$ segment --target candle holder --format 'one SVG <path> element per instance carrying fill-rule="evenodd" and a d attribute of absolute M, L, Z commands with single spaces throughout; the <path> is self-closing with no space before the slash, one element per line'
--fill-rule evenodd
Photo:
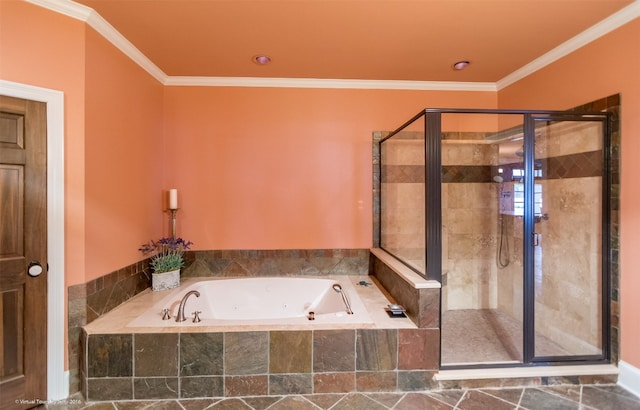
<path fill-rule="evenodd" d="M 171 236 L 174 240 L 176 237 L 176 215 L 179 209 L 180 208 L 176 208 L 174 209 L 169 209 L 167 210 L 170 214 L 171 223 L 170 228 L 171 232 Z"/>

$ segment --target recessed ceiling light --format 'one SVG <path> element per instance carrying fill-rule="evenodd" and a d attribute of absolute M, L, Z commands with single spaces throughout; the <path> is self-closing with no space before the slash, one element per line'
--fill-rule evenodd
<path fill-rule="evenodd" d="M 265 55 L 255 55 L 252 60 L 253 60 L 254 63 L 260 65 L 266 65 L 270 63 L 271 62 L 271 58 L 269 56 Z"/>
<path fill-rule="evenodd" d="M 453 64 L 453 69 L 458 70 L 462 70 L 468 67 L 470 63 L 469 61 L 465 60 L 461 61 L 459 61 Z"/>

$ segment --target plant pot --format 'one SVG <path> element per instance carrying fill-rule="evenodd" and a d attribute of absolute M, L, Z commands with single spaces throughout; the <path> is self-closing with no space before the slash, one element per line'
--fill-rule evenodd
<path fill-rule="evenodd" d="M 180 270 L 178 269 L 172 271 L 152 274 L 152 291 L 161 291 L 175 288 L 180 285 Z"/>

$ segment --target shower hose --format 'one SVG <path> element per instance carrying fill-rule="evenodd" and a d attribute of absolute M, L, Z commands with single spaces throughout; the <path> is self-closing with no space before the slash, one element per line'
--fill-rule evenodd
<path fill-rule="evenodd" d="M 503 213 L 500 217 L 500 238 L 497 253 L 497 260 L 499 267 L 504 268 L 508 266 L 510 262 L 509 247 L 507 236 L 507 226 Z"/>

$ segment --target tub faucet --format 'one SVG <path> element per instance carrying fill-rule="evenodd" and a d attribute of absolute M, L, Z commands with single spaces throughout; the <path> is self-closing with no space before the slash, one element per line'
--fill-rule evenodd
<path fill-rule="evenodd" d="M 182 322 L 187 320 L 186 315 L 185 317 L 184 309 L 186 302 L 191 295 L 196 295 L 196 297 L 200 297 L 200 293 L 196 290 L 191 290 L 184 295 L 180 302 L 176 316 L 176 322 Z"/>

